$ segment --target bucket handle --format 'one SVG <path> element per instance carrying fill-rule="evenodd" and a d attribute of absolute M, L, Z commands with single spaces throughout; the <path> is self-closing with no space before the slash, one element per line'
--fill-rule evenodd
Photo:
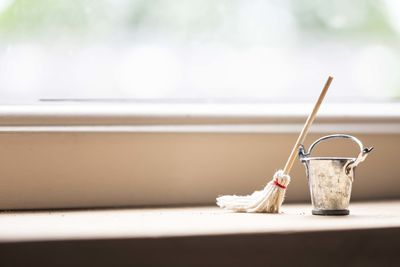
<path fill-rule="evenodd" d="M 350 135 L 342 134 L 334 134 L 326 136 L 320 138 L 313 143 L 312 144 L 309 149 L 309 152 L 307 153 L 304 152 L 304 147 L 301 145 L 299 152 L 300 159 L 310 155 L 315 146 L 321 142 L 325 141 L 329 139 L 337 138 L 350 139 L 356 143 L 357 143 L 360 149 L 360 153 L 359 154 L 355 160 L 350 162 L 346 165 L 345 170 L 346 174 L 348 175 L 352 169 L 356 167 L 362 162 L 363 162 L 368 155 L 373 149 L 373 147 L 367 148 L 369 147 L 364 147 L 361 141 L 355 137 Z"/>

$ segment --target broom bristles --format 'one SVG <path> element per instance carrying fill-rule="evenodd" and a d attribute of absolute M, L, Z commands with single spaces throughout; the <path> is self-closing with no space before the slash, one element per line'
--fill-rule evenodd
<path fill-rule="evenodd" d="M 218 206 L 225 209 L 230 210 L 237 212 L 246 212 L 269 213 L 279 213 L 282 204 L 284 199 L 286 188 L 290 182 L 290 175 L 284 174 L 283 170 L 279 170 L 274 174 L 274 178 L 267 184 L 263 190 L 256 191 L 250 195 L 244 196 L 229 195 L 218 197 L 216 200 Z"/>

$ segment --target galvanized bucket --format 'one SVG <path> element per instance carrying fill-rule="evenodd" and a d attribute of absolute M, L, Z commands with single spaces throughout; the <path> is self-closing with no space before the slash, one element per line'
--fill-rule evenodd
<path fill-rule="evenodd" d="M 299 149 L 299 157 L 301 162 L 305 164 L 311 196 L 311 200 L 313 206 L 312 215 L 349 215 L 348 207 L 350 200 L 352 184 L 354 179 L 355 169 L 359 163 L 365 160 L 368 154 L 374 148 L 364 148 L 360 140 L 350 135 L 340 134 L 325 136 L 315 141 L 310 147 L 308 154 L 305 150 L 302 144 Z M 360 152 L 357 158 L 343 157 L 310 157 L 311 153 L 315 146 L 321 142 L 336 138 L 345 138 L 353 141 L 359 145 Z"/>

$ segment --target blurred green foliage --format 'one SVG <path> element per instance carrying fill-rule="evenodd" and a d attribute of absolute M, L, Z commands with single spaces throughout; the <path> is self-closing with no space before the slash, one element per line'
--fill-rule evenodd
<path fill-rule="evenodd" d="M 85 12 L 85 5 L 87 1 L 71 0 L 67 1 L 53 0 L 14 0 L 0 15 L 0 31 L 3 35 L 5 34 L 9 37 L 30 38 L 40 37 L 44 35 L 50 35 L 52 36 L 63 33 L 68 33 L 72 32 L 82 34 L 89 30 L 90 30 Z"/>
<path fill-rule="evenodd" d="M 375 0 L 332 1 L 310 0 L 303 0 L 301 1 L 291 1 L 297 22 L 301 29 L 313 32 L 325 32 L 328 34 L 337 34 L 353 38 L 356 36 L 366 35 L 371 36 L 395 35 L 396 33 L 388 20 L 387 11 L 387 7 L 383 1 Z"/>
<path fill-rule="evenodd" d="M 78 38 L 94 36 L 106 38 L 116 32 L 124 32 L 132 36 L 139 31 L 151 34 L 164 34 L 174 38 L 178 37 L 189 38 L 196 36 L 206 36 L 210 38 L 229 39 L 241 39 L 237 36 L 238 18 L 242 6 L 251 5 L 253 1 L 227 0 L 169 0 L 137 0 L 127 1 L 117 0 L 113 1 L 109 0 L 10 0 L 9 4 L 0 11 L 0 33 L 3 38 L 34 39 L 41 38 L 55 39 L 74 36 Z M 393 37 L 398 37 L 388 20 L 387 7 L 383 1 L 375 0 L 355 0 L 351 1 L 337 0 L 333 1 L 315 0 L 288 0 L 283 1 L 290 11 L 298 30 L 302 34 L 325 34 L 334 37 L 355 38 L 355 36 L 375 38 L 384 36 Z M 266 19 L 256 21 L 266 26 L 270 22 Z M 268 5 L 262 5 L 265 10 L 265 16 L 268 16 Z M 280 1 L 267 1 L 271 5 L 277 5 Z M 252 20 L 254 15 L 249 12 L 246 19 Z M 265 40 L 272 37 L 265 36 Z"/>

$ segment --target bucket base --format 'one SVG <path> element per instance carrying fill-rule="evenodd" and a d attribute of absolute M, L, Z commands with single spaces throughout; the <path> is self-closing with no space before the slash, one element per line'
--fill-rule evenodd
<path fill-rule="evenodd" d="M 349 210 L 346 209 L 342 210 L 329 210 L 313 209 L 312 212 L 313 215 L 317 215 L 334 216 L 338 216 L 349 215 Z"/>

